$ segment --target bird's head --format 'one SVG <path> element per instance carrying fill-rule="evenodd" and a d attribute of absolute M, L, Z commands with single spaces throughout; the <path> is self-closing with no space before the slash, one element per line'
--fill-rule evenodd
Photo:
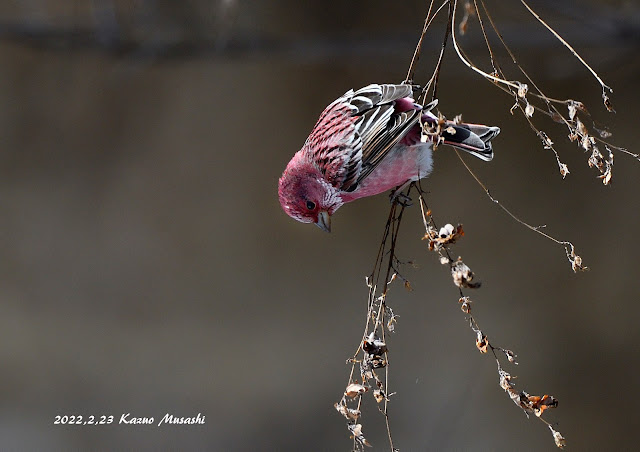
<path fill-rule="evenodd" d="M 281 205 L 284 211 L 291 217 L 303 223 L 313 223 L 326 232 L 331 232 L 331 216 L 342 203 L 337 191 L 323 176 L 319 169 L 309 163 L 299 161 L 294 157 L 285 170 L 279 181 L 278 192 Z"/>

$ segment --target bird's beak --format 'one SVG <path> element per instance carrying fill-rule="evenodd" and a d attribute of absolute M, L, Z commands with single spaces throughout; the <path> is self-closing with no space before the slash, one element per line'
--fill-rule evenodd
<path fill-rule="evenodd" d="M 331 219 L 329 213 L 326 211 L 320 211 L 318 214 L 318 219 L 316 223 L 315 224 L 321 229 L 326 232 L 331 232 Z"/>

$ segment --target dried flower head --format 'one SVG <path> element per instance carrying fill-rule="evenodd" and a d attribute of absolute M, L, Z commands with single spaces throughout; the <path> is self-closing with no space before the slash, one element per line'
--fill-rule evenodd
<path fill-rule="evenodd" d="M 459 298 L 459 303 L 461 303 L 461 309 L 465 314 L 469 314 L 471 311 L 471 305 L 472 301 L 468 296 L 464 296 Z"/>
<path fill-rule="evenodd" d="M 348 427 L 351 432 L 353 436 L 352 437 L 359 443 L 366 446 L 371 447 L 373 446 L 369 443 L 369 442 L 364 436 L 362 432 L 362 425 L 360 424 L 349 424 Z"/>
<path fill-rule="evenodd" d="M 560 173 L 564 179 L 570 172 L 567 165 L 563 163 L 560 163 Z"/>
<path fill-rule="evenodd" d="M 527 412 L 528 410 L 526 402 L 528 394 L 525 392 L 520 392 L 510 386 L 509 386 L 506 391 L 513 402 L 521 408 Z"/>
<path fill-rule="evenodd" d="M 381 389 L 377 389 L 373 391 L 373 395 L 377 403 L 380 403 L 385 400 L 386 397 L 384 391 Z"/>
<path fill-rule="evenodd" d="M 367 339 L 363 340 L 363 347 L 364 351 L 370 355 L 376 356 L 380 356 L 388 351 L 385 342 L 376 337 L 375 332 L 372 332 Z"/>
<path fill-rule="evenodd" d="M 549 424 L 549 429 L 551 430 L 556 446 L 561 449 L 565 447 L 566 445 L 566 441 L 565 439 L 560 432 L 556 430 L 550 425 Z"/>
<path fill-rule="evenodd" d="M 588 131 L 586 127 L 579 118 L 577 118 L 575 119 L 576 125 L 576 129 L 579 135 L 584 136 L 588 136 Z"/>
<path fill-rule="evenodd" d="M 345 390 L 345 395 L 348 397 L 352 398 L 352 399 L 368 391 L 369 388 L 360 384 L 356 382 L 349 384 Z"/>
<path fill-rule="evenodd" d="M 509 373 L 505 372 L 507 371 L 499 370 L 500 382 L 499 381 L 500 386 L 503 390 L 508 391 L 511 387 L 512 389 L 511 381 L 512 377 Z"/>
<path fill-rule="evenodd" d="M 538 135 L 542 142 L 545 149 L 551 149 L 551 148 L 554 143 L 544 131 L 540 131 L 539 130 Z"/>
<path fill-rule="evenodd" d="M 387 361 L 381 357 L 369 355 L 364 358 L 363 362 L 364 364 L 363 369 L 365 366 L 369 369 L 374 369 L 383 368 L 387 366 Z M 367 378 L 372 378 L 374 374 L 370 374 L 372 375 Z"/>
<path fill-rule="evenodd" d="M 438 230 L 431 226 L 428 227 L 422 240 L 429 240 L 429 251 L 439 251 L 448 244 L 453 244 L 463 236 L 464 236 L 464 231 L 462 225 L 458 224 L 455 228 L 452 224 L 447 224 Z"/>
<path fill-rule="evenodd" d="M 612 105 L 608 97 L 603 91 L 603 101 L 606 108 L 610 113 L 615 113 L 615 110 Z"/>
<path fill-rule="evenodd" d="M 481 353 L 487 353 L 489 345 L 489 343 L 488 339 L 480 330 L 477 331 L 476 346 Z"/>
<path fill-rule="evenodd" d="M 534 106 L 527 102 L 527 104 L 525 108 L 525 115 L 528 117 L 532 117 L 534 113 Z"/>
<path fill-rule="evenodd" d="M 550 408 L 554 408 L 558 406 L 558 401 L 553 396 L 547 395 L 542 396 L 544 397 L 534 396 L 529 396 L 528 398 L 530 407 L 534 412 L 536 416 L 540 417 L 546 409 Z"/>
<path fill-rule="evenodd" d="M 518 85 L 518 89 L 517 94 L 519 98 L 525 98 L 526 95 L 528 91 L 528 85 L 524 83 L 519 83 Z"/>
<path fill-rule="evenodd" d="M 451 265 L 451 272 L 453 279 L 455 285 L 462 288 L 479 288 L 482 284 L 479 282 L 472 282 L 474 278 L 474 275 L 470 268 L 465 264 L 463 262 L 460 256 L 457 261 Z"/>
<path fill-rule="evenodd" d="M 517 356 L 513 351 L 505 349 L 501 349 L 501 350 L 506 356 L 509 362 L 514 364 L 517 365 L 518 365 L 516 358 Z"/>
<path fill-rule="evenodd" d="M 344 416 L 346 418 L 350 420 L 357 421 L 361 414 L 360 410 L 349 408 L 348 407 L 341 403 L 335 403 L 334 406 L 338 412 Z"/>
<path fill-rule="evenodd" d="M 572 269 L 575 272 L 582 271 L 586 271 L 590 269 L 583 264 L 583 260 L 580 256 L 576 254 L 572 244 L 571 249 L 567 249 L 567 257 L 571 263 Z"/>

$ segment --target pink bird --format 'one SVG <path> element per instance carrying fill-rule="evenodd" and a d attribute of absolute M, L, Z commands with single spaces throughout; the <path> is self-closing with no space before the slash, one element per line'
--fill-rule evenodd
<path fill-rule="evenodd" d="M 430 111 L 437 104 L 437 100 L 423 107 L 415 102 L 412 96 L 417 87 L 406 84 L 372 84 L 356 91 L 350 90 L 326 107 L 303 146 L 292 158 L 279 181 L 278 193 L 281 206 L 288 215 L 302 223 L 313 223 L 325 231 L 330 232 L 332 215 L 345 203 L 391 190 L 397 195 L 409 183 L 428 176 L 432 169 L 432 146 L 434 142 L 448 144 L 468 152 L 482 160 L 489 161 L 493 158 L 491 140 L 500 132 L 500 128 L 446 121 L 443 125 Z M 435 134 L 424 134 L 422 124 L 439 132 Z"/>

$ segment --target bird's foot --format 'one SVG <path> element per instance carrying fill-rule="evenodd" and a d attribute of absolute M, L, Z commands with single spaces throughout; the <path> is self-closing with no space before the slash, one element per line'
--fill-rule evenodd
<path fill-rule="evenodd" d="M 412 205 L 412 200 L 407 194 L 403 193 L 404 186 L 390 193 L 390 200 L 391 204 L 398 204 L 404 207 L 408 207 Z"/>

